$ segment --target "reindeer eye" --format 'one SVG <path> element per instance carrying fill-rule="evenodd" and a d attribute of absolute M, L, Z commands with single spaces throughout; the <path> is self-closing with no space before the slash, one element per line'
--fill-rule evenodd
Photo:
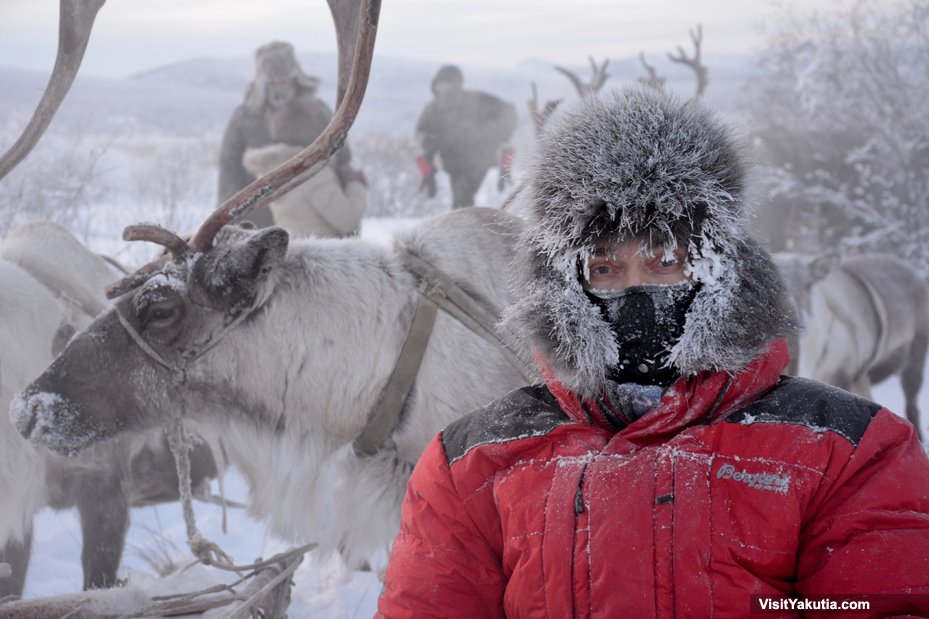
<path fill-rule="evenodd" d="M 176 310 L 172 307 L 155 307 L 148 314 L 148 322 L 157 321 L 164 321 L 172 317 L 176 314 Z"/>
<path fill-rule="evenodd" d="M 183 316 L 185 307 L 183 299 L 176 291 L 169 289 L 162 289 L 156 294 L 152 293 L 146 303 L 140 308 L 138 314 L 140 323 L 148 328 L 167 327 L 173 324 Z"/>

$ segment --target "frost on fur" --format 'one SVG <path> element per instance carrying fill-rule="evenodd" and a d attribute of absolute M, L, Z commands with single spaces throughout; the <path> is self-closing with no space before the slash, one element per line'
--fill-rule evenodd
<path fill-rule="evenodd" d="M 743 162 L 727 130 L 697 101 L 682 103 L 665 94 L 646 89 L 630 89 L 598 98 L 589 98 L 555 115 L 548 123 L 533 164 L 525 199 L 531 223 L 523 237 L 516 284 L 518 303 L 507 311 L 501 324 L 508 337 L 528 357 L 541 353 L 561 382 L 587 396 L 602 390 L 607 370 L 622 354 L 609 327 L 583 293 L 579 282 L 587 257 L 597 244 L 635 239 L 669 253 L 678 246 L 687 247 L 686 274 L 701 285 L 689 311 L 683 334 L 669 360 L 685 376 L 707 370 L 738 371 L 774 341 L 797 328 L 783 284 L 769 256 L 747 233 Z"/>

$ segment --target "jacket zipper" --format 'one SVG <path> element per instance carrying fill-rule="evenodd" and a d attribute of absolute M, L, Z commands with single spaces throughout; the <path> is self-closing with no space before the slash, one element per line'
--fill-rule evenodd
<path fill-rule="evenodd" d="M 582 470 L 575 496 L 575 515 L 578 516 L 584 513 L 583 488 L 587 466 L 586 464 Z"/>
<path fill-rule="evenodd" d="M 585 511 L 583 491 L 586 475 L 590 462 L 583 464 L 579 478 L 575 495 L 574 508 L 575 513 L 574 530 L 575 530 L 573 548 L 574 555 L 572 559 L 572 617 L 578 617 L 577 598 L 576 592 L 579 583 L 574 582 L 576 573 L 573 567 L 576 563 L 578 548 L 578 530 L 580 517 Z M 590 575 L 589 556 L 587 569 L 588 575 L 588 589 L 589 587 Z"/>

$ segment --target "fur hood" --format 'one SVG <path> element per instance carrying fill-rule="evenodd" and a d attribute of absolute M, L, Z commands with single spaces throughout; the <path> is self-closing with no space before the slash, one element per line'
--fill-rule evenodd
<path fill-rule="evenodd" d="M 501 325 L 511 344 L 528 356 L 541 355 L 558 380 L 585 397 L 601 392 L 609 368 L 618 362 L 621 352 L 607 322 L 583 292 L 578 271 L 598 241 L 642 238 L 671 250 L 678 246 L 687 247 L 687 274 L 701 284 L 688 312 L 683 333 L 669 360 L 683 377 L 709 370 L 736 373 L 765 350 L 770 343 L 797 330 L 793 308 L 780 276 L 768 253 L 748 234 L 745 198 L 745 165 L 727 129 L 697 101 L 682 103 L 654 89 L 640 88 L 588 98 L 550 117 L 529 171 L 528 185 L 520 197 L 530 220 L 517 257 L 517 303 L 506 310 Z"/>

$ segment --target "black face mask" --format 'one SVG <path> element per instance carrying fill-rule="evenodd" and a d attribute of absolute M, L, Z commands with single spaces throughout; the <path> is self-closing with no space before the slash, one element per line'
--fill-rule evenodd
<path fill-rule="evenodd" d="M 619 383 L 635 383 L 668 386 L 679 377 L 676 369 L 668 365 L 668 359 L 671 348 L 677 343 L 683 332 L 687 313 L 698 289 L 698 284 L 688 281 L 672 285 L 647 285 L 635 286 L 616 291 L 587 291 L 587 295 L 593 304 L 600 308 L 604 319 L 609 323 L 617 341 L 620 355 L 619 363 L 610 369 L 609 378 Z"/>

